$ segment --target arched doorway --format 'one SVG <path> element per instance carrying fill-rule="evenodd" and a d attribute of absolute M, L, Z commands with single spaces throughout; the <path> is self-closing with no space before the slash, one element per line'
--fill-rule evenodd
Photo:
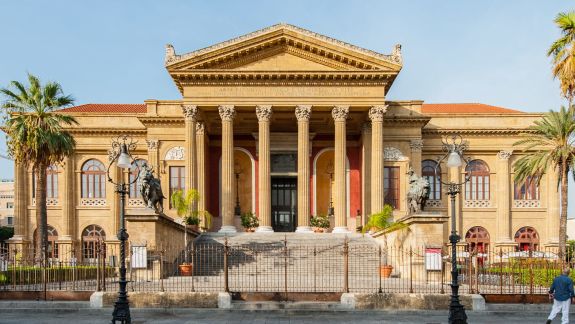
<path fill-rule="evenodd" d="M 50 225 L 47 225 L 47 241 L 48 239 L 47 246 L 47 250 L 48 258 L 49 260 L 54 259 L 58 259 L 59 255 L 58 245 L 57 243 L 58 237 L 58 233 L 56 229 Z M 35 241 L 37 237 L 37 228 L 34 232 L 34 247 L 36 247 L 36 241 Z"/>
<path fill-rule="evenodd" d="M 313 161 L 313 212 L 312 210 L 313 215 L 329 215 L 330 200 L 334 204 L 336 197 L 332 195 L 335 183 L 334 168 L 334 148 L 325 148 L 317 153 Z M 346 216 L 350 218 L 350 169 L 348 157 L 346 155 Z"/>
<path fill-rule="evenodd" d="M 487 253 L 489 249 L 490 240 L 490 236 L 488 232 L 484 227 L 478 226 L 474 226 L 468 230 L 465 237 L 465 241 L 468 245 L 468 251 L 476 253 Z"/>
<path fill-rule="evenodd" d="M 534 251 L 539 249 L 539 236 L 537 231 L 532 227 L 526 226 L 519 229 L 515 234 L 514 239 L 517 244 L 518 251 Z"/>
<path fill-rule="evenodd" d="M 89 225 L 83 230 L 82 235 L 82 257 L 84 261 L 91 262 L 97 258 L 98 245 L 104 243 L 106 236 L 105 232 L 99 225 Z"/>

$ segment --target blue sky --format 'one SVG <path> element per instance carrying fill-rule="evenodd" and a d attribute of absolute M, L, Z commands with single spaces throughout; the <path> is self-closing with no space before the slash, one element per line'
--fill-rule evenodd
<path fill-rule="evenodd" d="M 171 42 L 178 53 L 191 51 L 280 22 L 286 22 L 379 52 L 389 53 L 395 43 L 401 43 L 404 57 L 404 67 L 388 95 L 388 99 L 421 99 L 427 102 L 478 102 L 534 112 L 556 109 L 566 102 L 560 98 L 557 82 L 552 80 L 549 60 L 544 53 L 559 33 L 552 22 L 557 12 L 575 9 L 573 3 L 565 0 L 543 1 L 512 0 L 442 1 L 419 0 L 401 1 L 339 1 L 333 0 L 277 1 L 55 1 L 0 1 L 1 20 L 0 86 L 6 86 L 10 80 L 24 80 L 27 71 L 46 79 L 58 81 L 67 93 L 74 95 L 78 103 L 140 103 L 149 98 L 166 99 L 179 98 L 179 93 L 163 67 L 164 45 Z M 13 168 L 9 162 L 0 159 L 0 178 L 13 178 Z M 571 185 L 570 201 L 575 201 L 575 186 Z M 0 152 L 6 152 L 3 139 L 0 143 Z M 575 211 L 575 204 L 570 205 L 570 215 Z"/>

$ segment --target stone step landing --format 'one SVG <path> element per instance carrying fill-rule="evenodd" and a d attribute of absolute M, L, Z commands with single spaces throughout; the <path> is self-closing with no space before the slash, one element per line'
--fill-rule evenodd
<path fill-rule="evenodd" d="M 334 246 L 343 245 L 346 239 L 350 245 L 366 245 L 377 246 L 379 242 L 367 234 L 353 233 L 346 234 L 320 233 L 242 233 L 225 234 L 221 233 L 203 233 L 195 239 L 195 244 L 205 244 L 216 243 L 223 244 L 227 240 L 229 245 L 247 245 L 251 244 L 256 245 L 267 244 L 280 245 L 282 246 L 286 240 L 288 247 L 293 246 L 311 246 L 309 245 Z"/>

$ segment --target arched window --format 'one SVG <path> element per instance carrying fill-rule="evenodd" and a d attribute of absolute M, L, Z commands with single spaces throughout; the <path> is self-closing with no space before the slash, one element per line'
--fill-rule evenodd
<path fill-rule="evenodd" d="M 129 181 L 130 184 L 131 182 L 129 196 L 131 198 L 142 198 L 141 192 L 142 182 L 143 179 L 139 178 L 138 178 L 136 182 L 132 183 L 133 182 L 136 177 L 138 177 L 138 174 L 144 164 L 147 164 L 147 161 L 143 159 L 137 159 L 136 161 L 132 163 L 132 166 L 130 170 Z"/>
<path fill-rule="evenodd" d="M 470 180 L 466 183 L 465 200 L 490 200 L 490 173 L 488 165 L 484 161 L 480 160 L 472 160 L 467 166 L 465 171 L 470 175 Z"/>
<path fill-rule="evenodd" d="M 46 194 L 46 198 L 58 198 L 58 168 L 56 165 L 52 165 L 47 168 L 46 173 L 46 187 L 47 191 Z M 35 198 L 37 182 L 36 172 L 33 173 L 32 192 L 32 198 Z"/>
<path fill-rule="evenodd" d="M 514 182 L 514 200 L 540 200 L 539 191 L 539 178 L 536 176 L 533 177 L 529 176 L 524 182 L 520 183 Z"/>
<path fill-rule="evenodd" d="M 538 250 L 539 246 L 539 236 L 536 230 L 532 227 L 527 226 L 519 229 L 516 233 L 514 237 L 515 242 L 518 243 L 517 248 L 521 251 L 530 251 Z"/>
<path fill-rule="evenodd" d="M 82 189 L 82 198 L 105 198 L 106 194 L 106 170 L 103 164 L 99 161 L 95 159 L 91 159 L 86 161 L 82 167 L 82 177 L 81 181 Z"/>
<path fill-rule="evenodd" d="M 437 177 L 435 171 L 436 166 L 437 166 L 437 162 L 432 160 L 423 160 L 422 163 L 422 177 L 426 179 L 430 186 L 429 200 L 441 200 L 441 184 L 440 180 L 441 172 L 441 168 L 437 167 Z"/>
<path fill-rule="evenodd" d="M 469 252 L 483 253 L 487 253 L 489 248 L 490 240 L 490 236 L 487 230 L 480 226 L 474 226 L 468 230 L 465 236 L 465 241 L 468 245 Z"/>
<path fill-rule="evenodd" d="M 58 246 L 57 242 L 58 238 L 58 234 L 57 230 L 53 227 L 49 225 L 47 225 L 47 236 L 48 244 L 47 248 L 48 258 L 51 259 L 57 259 L 59 254 L 58 251 Z M 37 238 L 37 228 L 34 232 L 34 247 L 36 247 L 35 243 Z"/>
<path fill-rule="evenodd" d="M 97 253 L 98 245 L 101 244 L 105 241 L 105 232 L 100 226 L 96 225 L 89 225 L 83 230 L 82 235 L 82 253 L 83 259 L 94 259 L 97 257 Z"/>

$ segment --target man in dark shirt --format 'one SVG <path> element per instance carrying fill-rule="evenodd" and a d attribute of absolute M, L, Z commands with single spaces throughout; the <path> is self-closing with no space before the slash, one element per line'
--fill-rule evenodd
<path fill-rule="evenodd" d="M 573 288 L 573 281 L 569 276 L 570 270 L 569 268 L 565 268 L 562 273 L 562 275 L 558 276 L 554 279 L 549 291 L 549 295 L 553 300 L 553 306 L 550 314 L 546 323 L 550 324 L 556 316 L 561 310 L 562 313 L 562 319 L 561 323 L 565 324 L 569 323 L 569 308 L 571 300 L 575 296 Z"/>

